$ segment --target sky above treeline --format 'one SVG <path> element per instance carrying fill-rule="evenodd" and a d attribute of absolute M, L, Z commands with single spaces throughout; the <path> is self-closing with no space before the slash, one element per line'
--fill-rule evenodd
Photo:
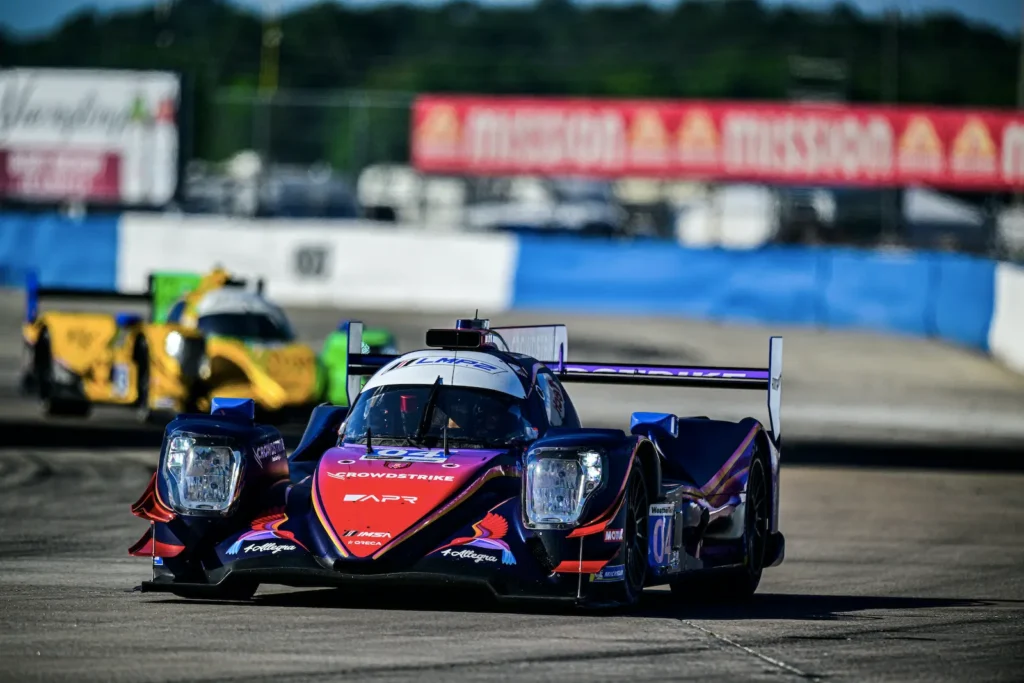
<path fill-rule="evenodd" d="M 1008 32 L 1019 33 L 1024 15 L 1024 2 L 1020 0 L 848 0 L 848 4 L 856 7 L 866 14 L 879 14 L 888 8 L 897 9 L 903 14 L 916 15 L 928 12 L 943 12 L 954 13 L 972 21 L 987 24 Z M 16 34 L 29 36 L 47 32 L 57 26 L 70 15 L 88 9 L 105 12 L 150 6 L 161 0 L 0 0 L 0 24 Z M 283 12 L 314 3 L 318 0 L 231 0 L 235 4 L 255 10 L 276 9 Z M 833 0 L 761 0 L 773 5 L 786 4 L 825 10 L 835 4 Z M 530 4 L 522 0 L 478 0 L 482 5 L 511 6 Z M 366 7 L 381 4 L 380 0 L 351 0 L 343 4 L 356 7 Z M 437 4 L 443 0 L 406 0 L 415 4 Z M 618 4 L 634 0 L 601 0 L 600 4 Z M 656 5 L 675 4 L 664 0 L 650 0 Z M 594 0 L 575 0 L 581 4 L 599 4 Z"/>

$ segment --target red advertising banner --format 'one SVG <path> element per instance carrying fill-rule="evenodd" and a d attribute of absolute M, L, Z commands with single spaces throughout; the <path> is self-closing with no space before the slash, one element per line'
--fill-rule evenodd
<path fill-rule="evenodd" d="M 414 166 L 422 172 L 484 175 L 523 174 L 651 177 L 873 186 L 924 185 L 968 190 L 1024 190 L 1024 114 L 950 109 L 688 101 L 586 100 L 424 96 L 415 102 L 412 120 L 412 154 Z"/>
<path fill-rule="evenodd" d="M 116 201 L 120 196 L 120 158 L 114 154 L 81 150 L 47 149 L 0 150 L 0 195 L 56 200 L 75 199 L 83 200 Z"/>

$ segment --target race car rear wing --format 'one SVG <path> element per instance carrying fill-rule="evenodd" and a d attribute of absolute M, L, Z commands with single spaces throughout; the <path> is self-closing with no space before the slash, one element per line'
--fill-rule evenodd
<path fill-rule="evenodd" d="M 737 368 L 687 365 L 683 366 L 579 362 L 568 362 L 567 357 L 567 340 L 563 326 L 547 326 L 562 329 L 554 334 L 555 344 L 550 355 L 557 353 L 557 357 L 548 359 L 533 356 L 547 365 L 561 382 L 688 387 L 722 389 L 766 390 L 770 426 L 773 438 L 778 442 L 781 435 L 781 400 L 783 357 L 783 337 L 770 336 L 768 366 L 761 368 Z M 369 354 L 362 341 L 363 323 L 350 322 L 348 336 L 348 399 L 351 407 L 362 386 L 362 378 L 373 374 L 400 355 Z M 447 348 L 479 348 L 482 343 L 491 343 L 490 334 L 503 328 L 478 329 L 430 330 L 427 334 L 427 346 Z M 531 329 L 544 330 L 544 326 L 533 328 L 514 328 L 520 331 Z"/>
<path fill-rule="evenodd" d="M 131 292 L 83 288 L 69 288 L 41 287 L 37 272 L 31 271 L 26 274 L 25 292 L 26 298 L 26 322 L 31 324 L 37 319 L 39 311 L 39 302 L 46 299 L 103 301 L 146 304 L 147 308 L 147 318 L 155 322 L 159 298 L 166 294 L 172 294 L 171 299 L 181 295 L 162 286 L 166 280 L 170 284 L 177 285 L 183 274 L 175 273 L 151 273 L 148 278 L 146 291 Z M 250 284 L 245 279 L 230 279 L 224 285 L 230 287 L 246 287 Z M 258 279 L 255 291 L 262 293 L 265 281 Z"/>

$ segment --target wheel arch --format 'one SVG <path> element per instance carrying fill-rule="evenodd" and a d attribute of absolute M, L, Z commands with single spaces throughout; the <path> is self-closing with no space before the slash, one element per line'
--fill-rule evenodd
<path fill-rule="evenodd" d="M 653 442 L 646 438 L 642 438 L 637 442 L 635 453 L 636 463 L 644 477 L 648 492 L 648 501 L 653 502 L 662 499 L 662 470 L 658 454 Z"/>

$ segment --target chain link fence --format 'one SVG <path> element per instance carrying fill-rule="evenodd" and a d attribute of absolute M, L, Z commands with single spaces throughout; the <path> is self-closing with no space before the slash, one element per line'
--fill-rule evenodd
<path fill-rule="evenodd" d="M 414 93 L 345 91 L 333 93 L 304 92 L 283 90 L 268 94 L 222 91 L 211 100 L 206 117 L 206 142 L 198 152 L 200 159 L 210 162 L 224 161 L 243 151 L 256 151 L 267 165 L 308 166 L 325 165 L 353 180 L 364 167 L 378 163 L 406 163 L 409 157 L 410 114 Z"/>

